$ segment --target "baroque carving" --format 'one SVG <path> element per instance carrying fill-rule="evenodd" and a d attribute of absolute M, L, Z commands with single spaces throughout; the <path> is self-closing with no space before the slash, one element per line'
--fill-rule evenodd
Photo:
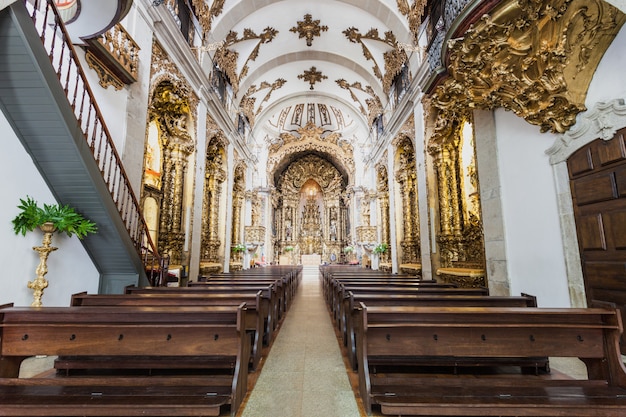
<path fill-rule="evenodd" d="M 268 176 L 270 177 L 278 163 L 288 155 L 308 151 L 315 151 L 333 156 L 339 160 L 343 166 L 350 174 L 354 173 L 355 167 L 353 155 L 353 148 L 349 141 L 342 138 L 341 134 L 335 132 L 322 137 L 323 129 L 312 123 L 308 123 L 303 127 L 297 130 L 298 136 L 286 132 L 281 134 L 279 138 L 268 146 L 269 154 L 267 165 Z"/>
<path fill-rule="evenodd" d="M 375 118 L 383 112 L 383 106 L 380 99 L 371 86 L 365 86 L 364 88 L 360 82 L 355 82 L 351 84 L 344 79 L 339 79 L 335 81 L 342 89 L 348 90 L 353 101 L 357 103 L 360 111 L 368 120 L 368 125 L 372 125 Z M 353 90 L 357 90 L 370 96 L 370 98 L 364 99 L 365 103 L 362 102 Z"/>
<path fill-rule="evenodd" d="M 299 39 L 305 38 L 307 46 L 312 46 L 313 39 L 317 36 L 317 37 L 321 36 L 321 32 L 325 32 L 328 30 L 328 26 L 320 25 L 320 20 L 312 20 L 312 14 L 305 14 L 303 21 L 298 21 L 296 26 L 291 28 L 289 32 L 298 33 L 299 35 Z"/>
<path fill-rule="evenodd" d="M 214 59 L 217 64 L 224 72 L 228 78 L 236 96 L 238 92 L 240 80 L 246 76 L 249 69 L 248 65 L 250 61 L 255 61 L 258 56 L 260 48 L 262 44 L 270 43 L 277 35 L 279 31 L 270 27 L 266 27 L 260 34 L 256 34 L 253 30 L 248 28 L 244 29 L 243 35 L 240 39 L 236 31 L 230 31 L 226 37 L 222 46 L 218 48 L 215 54 Z M 235 48 L 236 44 L 246 41 L 256 40 L 257 44 L 248 57 L 245 58 L 244 63 L 240 71 L 238 72 L 237 64 L 239 57 L 239 53 Z"/>
<path fill-rule="evenodd" d="M 370 29 L 367 33 L 363 34 L 355 27 L 351 27 L 343 31 L 344 34 L 350 42 L 360 44 L 362 48 L 363 55 L 366 59 L 374 62 L 373 71 L 376 77 L 382 82 L 383 90 L 385 94 L 389 93 L 393 80 L 400 71 L 407 60 L 406 52 L 400 47 L 392 31 L 385 32 L 384 38 L 380 38 L 378 30 L 374 28 Z M 363 39 L 368 40 L 372 40 L 385 43 L 390 49 L 382 54 L 385 64 L 384 71 L 380 69 L 372 54 Z"/>
<path fill-rule="evenodd" d="M 124 83 L 103 63 L 90 51 L 88 50 L 85 56 L 86 61 L 89 67 L 95 71 L 98 76 L 99 80 L 99 85 L 105 89 L 112 85 L 118 91 L 124 87 Z"/>
<path fill-rule="evenodd" d="M 525 0 L 517 2 L 507 2 L 494 8 L 490 15 L 485 15 L 460 37 L 449 41 L 449 77 L 434 91 L 433 104 L 439 112 L 438 119 L 458 120 L 457 109 L 479 108 L 490 109 L 501 107 L 513 112 L 527 121 L 540 127 L 541 131 L 564 132 L 575 123 L 576 115 L 585 109 L 584 103 L 587 89 L 596 67 L 609 44 L 626 20 L 626 16 L 612 6 L 600 0 L 585 0 L 535 1 Z M 446 123 L 438 120 L 437 125 L 445 129 Z"/>
<path fill-rule="evenodd" d="M 210 33 L 213 19 L 218 16 L 222 13 L 225 0 L 214 0 L 209 8 L 207 0 L 192 0 L 193 10 L 202 28 L 203 32 L 203 38 L 206 38 L 209 33 Z"/>
<path fill-rule="evenodd" d="M 312 66 L 309 70 L 305 70 L 303 73 L 298 75 L 298 79 L 304 80 L 310 84 L 310 90 L 314 90 L 314 86 L 315 84 L 324 80 L 328 78 L 327 76 L 322 74 L 322 72 L 317 70 L 316 66 Z"/>
<path fill-rule="evenodd" d="M 312 179 L 316 182 L 323 191 L 325 195 L 331 195 L 338 196 L 344 187 L 342 176 L 336 168 L 328 161 L 317 156 L 309 155 L 292 164 L 281 176 L 279 183 L 280 190 L 285 194 L 298 194 L 305 182 Z"/>
<path fill-rule="evenodd" d="M 414 0 L 412 3 L 408 0 L 397 0 L 398 11 L 407 18 L 409 25 L 409 29 L 413 35 L 413 36 L 416 41 L 427 4 L 427 0 Z M 446 6 L 447 8 L 447 1 Z"/>
<path fill-rule="evenodd" d="M 251 126 L 254 126 L 255 119 L 258 114 L 260 114 L 263 109 L 263 104 L 269 101 L 272 93 L 276 90 L 280 89 L 287 81 L 284 78 L 280 78 L 271 83 L 263 81 L 259 86 L 253 85 L 247 90 L 240 103 L 240 108 L 248 120 Z M 264 90 L 268 90 L 267 91 L 260 101 L 258 108 L 255 111 L 255 107 L 257 98 L 255 95 Z"/>

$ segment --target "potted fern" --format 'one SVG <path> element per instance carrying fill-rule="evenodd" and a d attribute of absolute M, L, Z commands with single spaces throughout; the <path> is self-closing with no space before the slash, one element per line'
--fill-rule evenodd
<path fill-rule="evenodd" d="M 86 219 L 72 208 L 67 205 L 52 204 L 52 205 L 45 204 L 41 208 L 32 197 L 27 195 L 26 199 L 20 199 L 20 203 L 17 207 L 21 210 L 12 221 L 13 229 L 16 235 L 20 234 L 24 236 L 38 227 L 44 232 L 43 245 L 32 248 L 39 253 L 40 262 L 36 270 L 37 278 L 33 281 L 28 281 L 28 287 L 34 290 L 34 300 L 31 305 L 37 307 L 42 305 L 41 300 L 44 289 L 48 286 L 48 282 L 44 277 L 47 272 L 47 259 L 50 253 L 58 249 L 51 245 L 53 232 L 65 233 L 70 237 L 75 234 L 79 239 L 83 239 L 86 235 L 97 232 L 97 227 L 95 223 Z"/>
<path fill-rule="evenodd" d="M 80 240 L 89 234 L 97 232 L 97 227 L 95 223 L 86 219 L 72 208 L 67 205 L 62 205 L 56 204 L 50 205 L 44 203 L 42 208 L 38 204 L 32 197 L 29 196 L 25 199 L 20 199 L 20 205 L 16 206 L 21 210 L 12 221 L 14 233 L 25 236 L 27 232 L 32 231 L 36 228 L 52 229 L 52 232 L 59 231 L 57 232 L 65 233 L 70 237 L 75 234 Z"/>

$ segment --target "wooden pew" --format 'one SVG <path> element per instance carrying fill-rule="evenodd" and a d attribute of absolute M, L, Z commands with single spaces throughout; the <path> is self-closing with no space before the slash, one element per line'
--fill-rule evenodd
<path fill-rule="evenodd" d="M 267 319 L 259 310 L 261 303 L 261 290 L 256 294 L 229 294 L 225 297 L 212 295 L 192 293 L 182 294 L 163 293 L 153 294 L 148 293 L 136 294 L 88 294 L 84 292 L 72 294 L 70 306 L 106 306 L 110 307 L 119 306 L 215 306 L 239 306 L 244 302 L 247 306 L 245 328 L 251 335 L 252 343 L 250 361 L 252 370 L 256 370 L 262 356 L 262 346 L 265 335 L 265 323 Z M 69 360 L 57 360 L 54 365 L 59 370 L 63 369 L 68 370 L 75 366 L 74 362 Z"/>
<path fill-rule="evenodd" d="M 247 365 L 250 345 L 243 327 L 246 311 L 245 304 L 237 307 L 6 307 L 0 309 L 0 416 L 144 416 L 219 415 L 229 405 L 231 415 L 235 415 L 247 391 Z M 87 369 L 79 376 L 57 375 L 18 379 L 20 365 L 25 358 L 36 355 L 66 355 L 111 358 L 106 375 Z M 134 361 L 131 370 L 125 366 Z"/>
<path fill-rule="evenodd" d="M 346 313 L 341 312 L 343 304 L 343 300 L 347 298 L 350 291 L 361 294 L 385 294 L 390 295 L 394 294 L 401 295 L 418 295 L 424 293 L 446 295 L 468 295 L 485 296 L 489 294 L 486 288 L 461 288 L 432 285 L 428 284 L 424 285 L 417 284 L 413 286 L 368 285 L 341 285 L 337 290 L 334 296 L 332 309 L 337 319 Z"/>
<path fill-rule="evenodd" d="M 263 342 L 269 344 L 274 336 L 274 331 L 277 326 L 277 318 L 278 302 L 272 285 L 262 286 L 263 287 L 253 286 L 238 287 L 222 286 L 216 286 L 211 288 L 203 287 L 139 287 L 132 285 L 125 288 L 125 294 L 200 294 L 211 295 L 211 297 L 220 297 L 226 299 L 235 294 L 247 293 L 254 294 L 261 290 L 260 305 L 258 309 L 262 316 L 266 318 L 264 332 L 267 340 Z"/>
<path fill-rule="evenodd" d="M 619 354 L 619 340 L 623 329 L 619 311 L 614 309 L 585 309 L 433 307 L 368 307 L 361 303 L 360 321 L 363 330 L 357 343 L 360 393 L 367 412 L 376 404 L 384 415 L 515 416 L 621 417 L 626 415 L 626 370 Z M 532 357 L 578 357 L 587 365 L 589 379 L 577 380 L 555 372 L 534 375 L 523 372 L 515 359 Z M 434 366 L 457 357 L 475 359 L 480 368 L 468 366 L 465 372 L 452 372 L 449 367 Z M 410 363 L 419 360 L 421 366 L 402 371 L 383 369 L 385 365 Z M 494 366 L 484 366 L 485 359 L 492 361 Z"/>
<path fill-rule="evenodd" d="M 450 295 L 435 293 L 421 293 L 416 295 L 371 293 L 354 293 L 350 291 L 343 303 L 342 311 L 344 315 L 343 321 L 344 325 L 342 334 L 347 351 L 348 359 L 354 371 L 358 367 L 357 359 L 356 342 L 359 333 L 361 303 L 371 307 L 398 307 L 402 306 L 413 307 L 479 307 L 483 308 L 502 307 L 537 307 L 537 301 L 535 296 L 524 294 L 520 296 L 459 295 Z"/>

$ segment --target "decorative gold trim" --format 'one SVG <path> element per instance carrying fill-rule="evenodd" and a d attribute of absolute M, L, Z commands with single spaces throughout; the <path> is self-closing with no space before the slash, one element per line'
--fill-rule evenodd
<path fill-rule="evenodd" d="M 370 85 L 363 87 L 360 82 L 349 83 L 344 79 L 339 79 L 335 81 L 339 87 L 348 91 L 349 91 L 352 100 L 358 104 L 360 112 L 368 118 L 368 125 L 372 125 L 374 119 L 383 112 L 383 106 L 381 100 Z M 366 99 L 364 105 L 353 90 L 357 90 L 367 94 L 371 97 Z"/>
<path fill-rule="evenodd" d="M 298 79 L 304 80 L 310 84 L 310 90 L 314 90 L 314 86 L 315 84 L 324 80 L 328 78 L 325 74 L 324 76 L 321 71 L 317 71 L 317 69 L 314 65 L 309 70 L 305 70 L 302 74 L 298 75 Z"/>
<path fill-rule="evenodd" d="M 510 110 L 530 123 L 540 126 L 542 132 L 564 133 L 576 122 L 576 115 L 585 110 L 584 103 L 588 87 L 597 66 L 608 46 L 626 20 L 626 15 L 602 0 L 518 1 L 512 0 L 500 4 L 464 33 L 463 37 L 449 41 L 449 77 L 433 93 L 433 103 L 438 113 L 436 136 L 445 137 L 450 126 L 449 120 L 462 120 L 459 111 L 475 108 L 492 109 L 500 107 Z"/>
<path fill-rule="evenodd" d="M 360 44 L 362 48 L 363 55 L 366 59 L 374 62 L 373 71 L 376 76 L 382 82 L 383 90 L 388 95 L 394 79 L 408 59 L 405 51 L 399 45 L 393 32 L 389 31 L 385 32 L 385 37 L 381 38 L 377 29 L 373 28 L 363 35 L 356 27 L 351 27 L 343 31 L 344 34 L 350 42 Z M 363 41 L 363 39 L 376 41 L 385 43 L 391 49 L 383 53 L 385 65 L 384 72 L 380 69 L 370 50 Z"/>
<path fill-rule="evenodd" d="M 272 93 L 276 90 L 280 89 L 287 81 L 284 79 L 280 78 L 270 84 L 264 80 L 258 87 L 255 85 L 250 86 L 240 102 L 240 108 L 247 118 L 251 126 L 254 126 L 256 116 L 263 110 L 263 104 L 269 101 Z M 257 98 L 252 96 L 263 90 L 268 90 L 260 102 L 258 109 L 255 112 L 255 106 Z"/>
<path fill-rule="evenodd" d="M 297 21 L 297 26 L 291 28 L 289 32 L 298 33 L 299 35 L 299 39 L 306 38 L 306 45 L 311 48 L 313 40 L 315 36 L 320 37 L 322 31 L 325 32 L 328 30 L 328 26 L 320 26 L 320 20 L 312 20 L 312 14 L 304 14 L 304 21 Z"/>
<path fill-rule="evenodd" d="M 107 66 L 102 63 L 91 51 L 87 50 L 85 57 L 87 63 L 89 67 L 95 71 L 99 78 L 99 85 L 105 89 L 112 85 L 118 91 L 122 89 L 125 85 L 113 72 L 109 70 Z"/>
<path fill-rule="evenodd" d="M 279 32 L 275 29 L 267 26 L 258 36 L 253 30 L 248 28 L 244 29 L 243 35 L 240 39 L 237 32 L 231 30 L 225 39 L 223 46 L 217 49 L 214 60 L 224 72 L 228 78 L 233 89 L 234 94 L 237 95 L 241 79 L 247 75 L 250 61 L 255 61 L 258 56 L 260 48 L 262 44 L 269 43 L 276 37 Z M 253 40 L 255 39 L 259 42 L 246 59 L 240 72 L 238 74 L 237 63 L 239 56 L 239 52 L 231 48 L 240 42 Z"/>
<path fill-rule="evenodd" d="M 416 40 L 419 32 L 420 27 L 428 1 L 426 0 L 414 0 L 411 5 L 408 0 L 397 0 L 398 11 L 406 17 L 409 25 L 409 29 L 413 35 L 415 41 Z"/>

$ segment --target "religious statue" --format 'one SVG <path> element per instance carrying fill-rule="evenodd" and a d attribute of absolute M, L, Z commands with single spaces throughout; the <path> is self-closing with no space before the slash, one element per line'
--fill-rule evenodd
<path fill-rule="evenodd" d="M 334 241 L 337 239 L 337 230 L 336 221 L 334 220 L 332 220 L 330 226 L 330 239 Z"/>

